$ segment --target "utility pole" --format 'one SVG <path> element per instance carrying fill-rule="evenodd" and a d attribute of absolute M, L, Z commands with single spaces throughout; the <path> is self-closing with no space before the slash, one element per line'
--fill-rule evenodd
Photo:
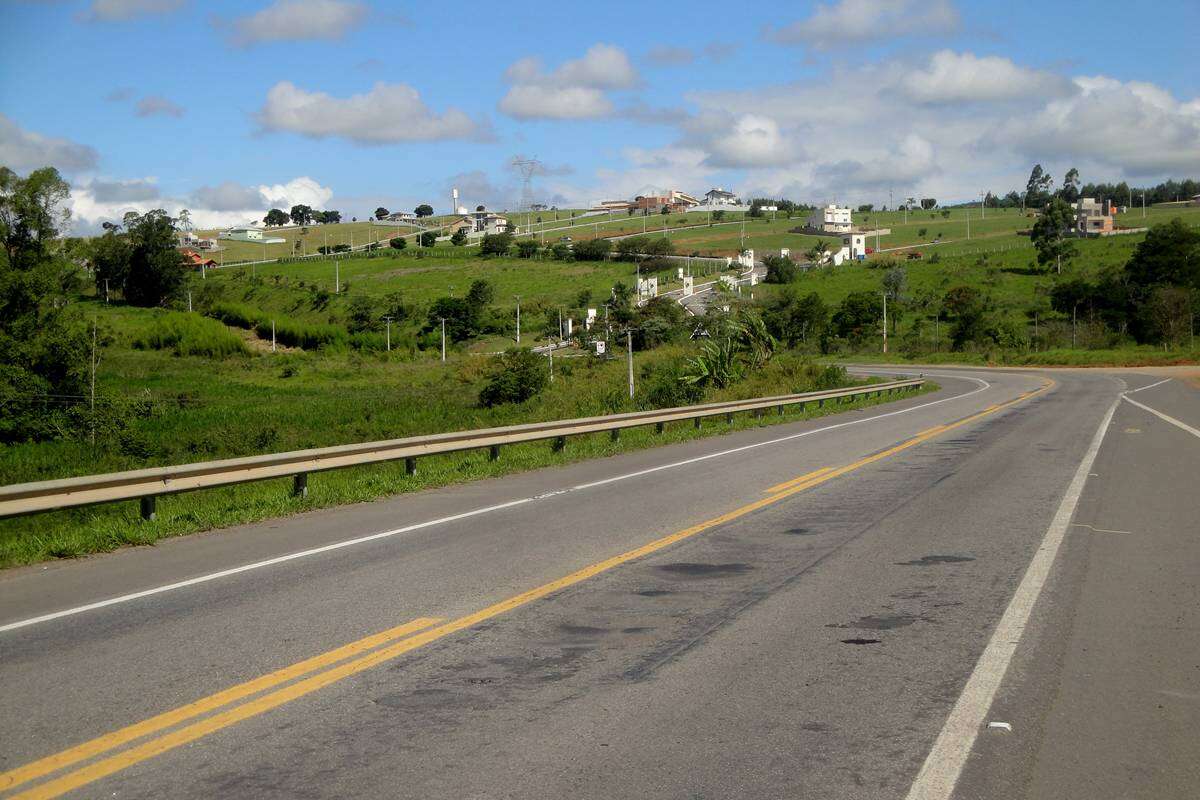
<path fill-rule="evenodd" d="M 969 242 L 970 239 L 970 224 L 969 207 L 966 211 L 966 237 Z"/>
<path fill-rule="evenodd" d="M 632 341 L 632 333 L 630 328 L 627 332 L 627 353 L 628 375 L 628 388 L 630 400 L 634 397 L 635 388 L 634 383 L 633 358 Z"/>
<path fill-rule="evenodd" d="M 272 352 L 276 352 L 276 326 L 275 321 L 273 318 L 271 321 L 272 338 L 271 336 L 271 346 Z"/>
<path fill-rule="evenodd" d="M 515 295 L 516 303 L 516 344 L 519 345 L 521 340 L 520 327 L 520 303 L 521 295 Z"/>
<path fill-rule="evenodd" d="M 446 348 L 445 319 L 444 317 L 440 318 L 441 326 L 441 360 L 444 364 L 446 360 Z"/>
<path fill-rule="evenodd" d="M 1145 218 L 1146 216 L 1145 195 L 1145 192 L 1143 190 L 1142 195 L 1142 217 Z"/>
<path fill-rule="evenodd" d="M 986 219 L 986 192 L 981 192 L 981 219 Z"/>
<path fill-rule="evenodd" d="M 392 316 L 390 315 L 386 315 L 384 316 L 386 327 L 386 349 L 389 353 L 391 349 L 390 342 L 390 327 Z"/>
<path fill-rule="evenodd" d="M 548 352 L 549 361 L 550 383 L 554 383 L 554 371 L 553 362 L 554 344 L 553 339 L 549 339 Z"/>
<path fill-rule="evenodd" d="M 887 332 L 887 292 L 883 291 L 883 328 L 882 351 L 886 355 L 888 351 Z"/>
<path fill-rule="evenodd" d="M 335 266 L 335 294 L 340 292 L 340 274 L 339 263 L 336 259 L 334 262 Z"/>
<path fill-rule="evenodd" d="M 105 301 L 107 305 L 109 302 L 109 282 L 108 278 L 104 278 L 105 292 Z M 204 276 L 203 269 L 203 264 L 202 267 L 202 277 Z"/>
<path fill-rule="evenodd" d="M 1076 348 L 1077 338 L 1077 304 L 1074 304 L 1072 312 L 1072 348 Z"/>
<path fill-rule="evenodd" d="M 188 312 L 193 312 L 192 297 L 192 293 L 189 288 L 187 295 L 188 301 Z"/>
<path fill-rule="evenodd" d="M 96 372 L 98 363 L 97 354 L 97 323 L 93 321 L 90 367 L 90 440 L 93 447 L 95 446 L 95 392 Z"/>

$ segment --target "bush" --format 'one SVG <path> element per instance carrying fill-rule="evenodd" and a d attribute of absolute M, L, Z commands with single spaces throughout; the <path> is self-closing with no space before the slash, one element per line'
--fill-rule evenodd
<path fill-rule="evenodd" d="M 481 254 L 501 256 L 507 255 L 512 245 L 513 239 L 512 235 L 506 232 L 497 234 L 488 234 L 484 235 L 481 241 Z"/>
<path fill-rule="evenodd" d="M 612 247 L 610 240 L 597 238 L 577 243 L 573 250 L 575 259 L 579 261 L 601 261 L 606 259 Z"/>
<path fill-rule="evenodd" d="M 404 250 L 407 246 L 407 240 L 403 237 L 393 237 L 389 242 L 390 247 L 396 250 Z"/>
<path fill-rule="evenodd" d="M 462 246 L 467 243 L 468 238 L 465 229 L 459 228 L 451 235 L 450 242 L 453 246 L 458 247 Z"/>
<path fill-rule="evenodd" d="M 245 329 L 253 329 L 266 317 L 260 310 L 241 304 L 220 302 L 213 305 L 208 315 L 226 324 Z"/>
<path fill-rule="evenodd" d="M 196 355 L 220 358 L 248 352 L 246 345 L 239 337 L 220 322 L 193 313 L 183 312 L 168 312 L 155 319 L 149 331 L 133 343 L 137 349 L 171 349 L 176 356 Z"/>
<path fill-rule="evenodd" d="M 479 400 L 481 406 L 490 407 L 502 404 L 523 402 L 539 394 L 547 386 L 549 374 L 545 359 L 526 348 L 515 348 L 493 358 L 489 366 L 488 381 L 480 391 Z"/>
<path fill-rule="evenodd" d="M 695 404 L 704 399 L 704 389 L 697 384 L 685 381 L 687 363 L 679 358 L 667 361 L 648 364 L 642 369 L 637 397 L 637 403 L 640 408 L 647 409 L 671 408 Z"/>
<path fill-rule="evenodd" d="M 535 257 L 540 249 L 538 243 L 533 240 L 521 240 L 516 243 L 518 257 L 528 259 Z"/>
<path fill-rule="evenodd" d="M 800 274 L 800 267 L 788 257 L 779 255 L 771 255 L 764 257 L 763 261 L 767 268 L 765 283 L 782 284 L 796 281 Z"/>
<path fill-rule="evenodd" d="M 560 242 L 554 244 L 551 248 L 551 253 L 554 259 L 560 261 L 569 261 L 574 260 L 574 255 L 572 249 L 567 243 Z"/>
<path fill-rule="evenodd" d="M 276 318 L 274 322 L 276 342 L 286 346 L 297 347 L 308 350 L 332 346 L 341 346 L 348 343 L 348 335 L 345 329 L 331 324 L 306 324 L 286 318 Z M 255 328 L 258 338 L 269 341 L 272 335 L 272 320 L 263 318 Z"/>

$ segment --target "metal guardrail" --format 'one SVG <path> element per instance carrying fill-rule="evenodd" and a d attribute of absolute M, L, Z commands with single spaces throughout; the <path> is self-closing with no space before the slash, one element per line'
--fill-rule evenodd
<path fill-rule="evenodd" d="M 925 380 L 919 378 L 815 392 L 730 401 L 684 407 L 419 436 L 393 440 L 337 446 L 105 474 L 0 486 L 0 517 L 6 517 L 139 498 L 143 519 L 154 519 L 156 496 L 282 477 L 293 476 L 293 494 L 306 495 L 308 473 L 403 459 L 409 474 L 415 474 L 417 457 L 488 448 L 493 461 L 499 457 L 500 446 L 542 440 L 553 440 L 555 450 L 562 450 L 568 436 L 609 431 L 615 441 L 622 429 L 654 424 L 660 433 L 666 423 L 691 419 L 698 428 L 703 418 L 724 415 L 731 423 L 734 412 L 761 412 L 768 408 L 834 401 L 894 393 L 923 385 Z"/>

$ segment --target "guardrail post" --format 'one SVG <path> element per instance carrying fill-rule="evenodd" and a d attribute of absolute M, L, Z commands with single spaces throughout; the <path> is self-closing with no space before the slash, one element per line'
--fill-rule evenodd
<path fill-rule="evenodd" d="M 554 439 L 553 443 L 552 448 L 554 452 L 561 452 L 565 448 L 566 440 L 566 436 L 559 436 Z"/>
<path fill-rule="evenodd" d="M 140 514 L 142 519 L 146 521 L 152 521 L 156 519 L 156 496 L 146 496 L 141 498 L 139 502 L 140 506 Z"/>
<path fill-rule="evenodd" d="M 405 465 L 405 475 L 412 476 L 416 474 L 416 465 L 417 461 L 415 457 L 406 457 L 404 461 Z"/>
<path fill-rule="evenodd" d="M 726 421 L 728 424 L 732 424 L 734 416 L 732 412 L 726 414 Z"/>
<path fill-rule="evenodd" d="M 785 405 L 781 404 L 777 406 L 777 412 L 779 415 L 783 415 L 785 413 L 784 406 Z"/>
<path fill-rule="evenodd" d="M 823 408 L 824 404 L 824 399 L 818 399 L 817 404 L 818 404 L 818 408 Z"/>
<path fill-rule="evenodd" d="M 308 493 L 308 477 L 307 473 L 297 473 L 293 479 L 293 485 L 292 496 L 301 498 L 306 497 Z"/>
<path fill-rule="evenodd" d="M 700 429 L 702 425 L 702 417 L 694 417 L 694 428 Z"/>
<path fill-rule="evenodd" d="M 610 439 L 614 442 L 619 441 L 620 437 L 620 428 L 613 428 L 610 433 Z"/>
<path fill-rule="evenodd" d="M 491 445 L 489 449 L 489 460 L 494 461 L 498 460 L 500 452 L 500 445 Z"/>
<path fill-rule="evenodd" d="M 665 427 L 665 423 L 661 422 L 657 422 L 655 426 L 655 430 L 657 434 L 663 434 Z"/>

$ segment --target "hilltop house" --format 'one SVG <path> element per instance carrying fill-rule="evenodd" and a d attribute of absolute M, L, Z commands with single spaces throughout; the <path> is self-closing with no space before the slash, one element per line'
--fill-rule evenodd
<path fill-rule="evenodd" d="M 248 242 L 259 244 L 271 244 L 284 243 L 286 239 L 275 237 L 264 236 L 264 231 L 260 228 L 247 225 L 228 229 L 219 233 L 217 238 L 226 240 Z"/>
<path fill-rule="evenodd" d="M 708 191 L 704 196 L 704 204 L 708 206 L 725 205 L 740 205 L 736 194 L 717 187 Z"/>
<path fill-rule="evenodd" d="M 1113 232 L 1113 217 L 1114 207 L 1106 201 L 1098 201 L 1093 198 L 1081 198 L 1076 204 L 1076 233 L 1082 236 L 1097 236 Z"/>
<path fill-rule="evenodd" d="M 807 220 L 806 227 L 813 231 L 828 233 L 850 233 L 853 229 L 850 207 L 839 207 L 835 204 L 831 204 L 823 208 L 817 208 L 813 210 Z"/>

